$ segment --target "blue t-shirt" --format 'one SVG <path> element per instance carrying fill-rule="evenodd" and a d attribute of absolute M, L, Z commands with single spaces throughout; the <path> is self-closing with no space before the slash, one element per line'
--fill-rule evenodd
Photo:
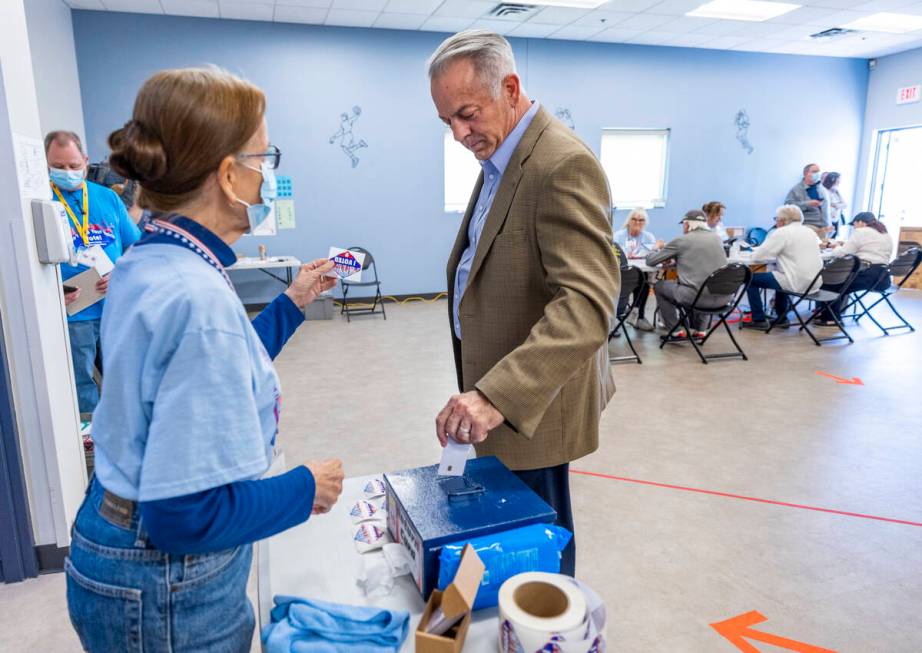
<path fill-rule="evenodd" d="M 103 186 L 87 181 L 89 218 L 88 223 L 88 238 L 90 247 L 100 244 L 113 263 L 121 257 L 126 249 L 140 238 L 140 231 L 128 214 L 123 202 L 113 191 Z M 83 192 L 81 188 L 73 191 L 61 189 L 61 194 L 82 226 L 83 222 Z M 69 321 L 97 320 L 101 318 L 106 299 L 104 299 L 69 317 Z M 73 266 L 66 264 L 61 264 L 62 278 L 64 281 L 89 268 L 83 266 Z M 68 217 L 75 250 L 85 249 L 86 245 L 73 224 L 72 220 Z M 53 193 L 53 199 L 58 200 L 57 195 Z"/>
<path fill-rule="evenodd" d="M 628 258 L 640 258 L 644 257 L 649 253 L 655 250 L 656 240 L 655 236 L 648 231 L 644 231 L 637 237 L 630 236 L 627 227 L 617 231 L 613 235 L 613 241 L 621 246 Z"/>
<path fill-rule="evenodd" d="M 182 246 L 154 242 L 133 247 L 119 262 L 112 274 L 107 308 L 102 319 L 101 336 L 106 374 L 105 388 L 93 418 L 97 475 L 104 488 L 128 500 L 150 501 L 186 495 L 238 481 L 259 478 L 270 466 L 277 431 L 281 397 L 279 381 L 270 359 L 236 294 L 218 271 L 196 253 Z"/>

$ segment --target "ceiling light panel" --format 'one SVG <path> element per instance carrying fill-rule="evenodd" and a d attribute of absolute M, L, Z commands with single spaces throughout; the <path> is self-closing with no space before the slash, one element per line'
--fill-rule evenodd
<path fill-rule="evenodd" d="M 918 15 L 881 12 L 851 22 L 841 26 L 849 29 L 897 34 L 903 34 L 922 29 L 922 16 Z"/>
<path fill-rule="evenodd" d="M 688 16 L 758 22 L 769 20 L 797 9 L 802 5 L 779 2 L 768 2 L 760 0 L 713 0 L 685 14 Z"/>

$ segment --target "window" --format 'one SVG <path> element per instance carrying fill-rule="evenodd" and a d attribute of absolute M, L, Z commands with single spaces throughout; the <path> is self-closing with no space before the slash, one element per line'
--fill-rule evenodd
<path fill-rule="evenodd" d="M 444 133 L 444 198 L 445 212 L 464 212 L 467 206 L 478 177 L 481 171 L 481 167 L 475 156 L 460 143 L 455 141 L 450 130 Z"/>
<path fill-rule="evenodd" d="M 601 163 L 609 181 L 613 208 L 662 208 L 666 202 L 669 129 L 604 129 L 602 134 Z"/>
<path fill-rule="evenodd" d="M 922 164 L 922 126 L 884 130 L 877 133 L 877 149 L 871 176 L 871 186 L 867 208 L 872 212 L 894 232 L 898 232 L 901 227 L 922 227 L 922 218 L 918 210 L 918 172 Z"/>

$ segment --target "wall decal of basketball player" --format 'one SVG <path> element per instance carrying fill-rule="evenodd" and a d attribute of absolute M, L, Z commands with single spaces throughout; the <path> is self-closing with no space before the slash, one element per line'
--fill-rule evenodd
<path fill-rule="evenodd" d="M 749 140 L 748 132 L 751 122 L 748 114 L 745 109 L 740 109 L 735 116 L 735 123 L 737 130 L 737 139 L 740 143 L 743 149 L 746 150 L 747 154 L 752 154 L 754 147 Z"/>
<path fill-rule="evenodd" d="M 555 116 L 572 130 L 575 130 L 575 123 L 571 113 L 570 109 L 566 108 L 558 108 L 555 112 Z"/>
<path fill-rule="evenodd" d="M 362 110 L 360 106 L 354 106 L 351 115 L 345 112 L 341 114 L 341 125 L 339 129 L 328 141 L 331 145 L 339 141 L 339 145 L 341 149 L 350 159 L 352 164 L 352 168 L 356 168 L 360 160 L 355 153 L 357 150 L 368 147 L 367 143 L 362 139 L 356 141 L 353 131 L 354 125 L 357 120 L 361 116 Z"/>

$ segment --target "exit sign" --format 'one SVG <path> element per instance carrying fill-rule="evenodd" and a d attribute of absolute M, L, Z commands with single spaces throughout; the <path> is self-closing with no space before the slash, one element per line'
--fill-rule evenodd
<path fill-rule="evenodd" d="M 898 89 L 897 100 L 898 105 L 903 104 L 916 103 L 922 101 L 922 85 L 917 84 L 917 85 L 905 87 Z"/>

